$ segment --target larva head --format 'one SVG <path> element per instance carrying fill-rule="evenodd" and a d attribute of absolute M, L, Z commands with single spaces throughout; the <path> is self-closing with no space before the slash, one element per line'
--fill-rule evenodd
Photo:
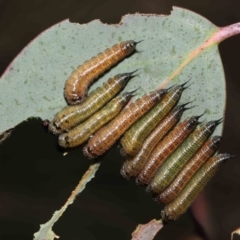
<path fill-rule="evenodd" d="M 76 90 L 69 90 L 71 91 L 70 95 L 68 92 L 67 94 L 69 86 L 67 85 L 66 84 L 64 91 L 64 96 L 66 100 L 69 105 L 76 105 L 81 103 L 86 98 L 87 90 L 89 89 L 83 86 L 82 85 L 81 89 L 77 89 L 73 88 Z"/>
<path fill-rule="evenodd" d="M 42 124 L 43 127 L 45 131 L 49 132 L 49 129 L 48 128 L 50 123 L 51 122 L 47 119 L 43 121 Z"/>
<path fill-rule="evenodd" d="M 69 137 L 64 133 L 62 134 L 60 134 L 58 138 L 58 143 L 61 147 L 68 148 L 69 146 Z"/>
<path fill-rule="evenodd" d="M 125 54 L 128 55 L 134 51 L 136 46 L 139 42 L 140 42 L 142 41 L 136 42 L 132 40 L 129 40 L 121 43 L 121 47 L 122 51 L 124 51 Z"/>
<path fill-rule="evenodd" d="M 83 154 L 90 159 L 97 158 L 98 156 L 97 155 L 92 153 L 92 150 L 90 146 L 89 147 L 87 143 L 86 147 L 85 145 L 83 149 Z"/>
<path fill-rule="evenodd" d="M 128 167 L 127 166 L 128 162 L 127 161 L 129 160 L 125 160 L 125 161 L 121 168 L 120 173 L 120 174 L 124 179 L 129 180 L 130 178 L 128 171 Z"/>
<path fill-rule="evenodd" d="M 48 119 L 46 119 L 42 122 L 42 126 L 45 128 L 47 128 L 49 126 L 50 122 Z"/>
<path fill-rule="evenodd" d="M 56 125 L 55 121 L 51 121 L 48 125 L 48 131 L 49 131 L 55 135 L 57 135 L 61 133 L 62 132 L 61 128 Z"/>
<path fill-rule="evenodd" d="M 161 212 L 161 213 L 163 224 L 165 224 L 169 222 L 178 219 L 173 216 L 170 216 L 172 215 L 168 213 L 168 210 L 166 206 Z"/>
<path fill-rule="evenodd" d="M 126 157 L 127 157 L 127 154 L 123 147 L 122 148 L 121 146 L 120 151 L 121 156 Z"/>

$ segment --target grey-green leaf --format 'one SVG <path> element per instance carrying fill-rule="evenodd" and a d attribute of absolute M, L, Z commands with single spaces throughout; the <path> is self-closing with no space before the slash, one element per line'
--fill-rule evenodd
<path fill-rule="evenodd" d="M 105 49 L 121 41 L 131 39 L 136 41 L 145 40 L 136 46 L 138 51 L 123 61 L 100 78 L 91 88 L 95 88 L 115 74 L 140 69 L 140 75 L 132 80 L 127 86 L 125 91 L 139 88 L 138 95 L 157 88 L 167 79 L 170 85 L 184 82 L 191 78 L 190 87 L 184 92 L 181 103 L 196 100 L 191 105 L 197 106 L 185 112 L 185 116 L 198 115 L 206 111 L 205 120 L 219 119 L 223 116 L 225 104 L 225 85 L 224 74 L 217 43 L 207 47 L 193 57 L 192 53 L 220 29 L 204 18 L 190 11 L 175 7 L 170 16 L 145 15 L 137 14 L 124 16 L 120 25 L 106 25 L 97 20 L 82 25 L 70 22 L 66 20 L 55 25 L 41 34 L 26 47 L 10 65 L 0 80 L 0 133 L 15 126 L 30 117 L 38 117 L 51 120 L 55 113 L 66 105 L 63 95 L 64 82 L 76 67 Z M 221 132 L 222 127 L 219 127 L 217 133 Z"/>

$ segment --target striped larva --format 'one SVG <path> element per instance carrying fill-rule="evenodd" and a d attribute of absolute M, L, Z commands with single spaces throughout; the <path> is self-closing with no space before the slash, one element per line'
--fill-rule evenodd
<path fill-rule="evenodd" d="M 155 194 L 160 194 L 165 188 L 169 186 L 169 185 L 180 171 L 181 171 L 184 166 L 191 158 L 206 140 L 214 131 L 216 127 L 222 120 L 217 120 L 215 121 L 211 121 L 203 124 L 198 127 L 180 146 L 162 165 L 158 170 L 148 187 L 149 190 Z"/>
<path fill-rule="evenodd" d="M 117 116 L 109 123 L 97 131 L 93 137 L 89 141 L 83 149 L 84 154 L 89 158 L 93 158 L 97 157 L 101 155 L 109 149 L 121 136 L 129 127 L 147 112 L 156 104 L 160 101 L 167 91 L 166 89 L 159 90 L 153 91 L 136 100 L 135 102 L 131 103 Z"/>
<path fill-rule="evenodd" d="M 48 127 L 51 132 L 55 134 L 59 134 L 72 128 L 78 124 L 82 122 L 98 110 L 114 97 L 118 93 L 123 89 L 128 82 L 132 75 L 135 71 L 128 73 L 119 74 L 110 79 L 100 87 L 93 91 L 85 100 L 82 104 L 74 106 L 67 106 L 57 113 L 54 118 L 50 123 Z"/>
<path fill-rule="evenodd" d="M 70 147 L 75 147 L 85 142 L 90 136 L 107 123 L 116 116 L 127 103 L 131 98 L 133 96 L 133 92 L 128 92 L 116 97 L 106 104 L 104 107 L 94 114 L 88 119 L 67 132 L 68 133 L 63 133 L 59 135 L 58 142 L 60 146 L 65 148 Z"/>
<path fill-rule="evenodd" d="M 184 89 L 184 85 L 187 83 L 183 83 L 185 84 L 178 85 L 170 89 L 160 102 L 151 109 L 148 113 L 135 123 L 131 127 L 130 129 L 126 131 L 120 141 L 122 147 L 121 154 L 125 156 L 134 156 L 138 153 L 141 148 L 143 143 L 146 138 L 150 133 L 157 125 L 167 114 L 178 102 Z"/>
<path fill-rule="evenodd" d="M 192 179 L 191 179 L 183 190 L 178 197 L 166 206 L 165 207 L 161 213 L 162 217 L 165 222 L 178 219 L 183 213 L 185 213 L 197 196 L 200 193 L 207 183 L 211 178 L 217 171 L 223 162 L 235 156 L 228 154 L 220 154 L 216 156 L 209 159 L 197 172 Z"/>
<path fill-rule="evenodd" d="M 158 169 L 166 160 L 189 135 L 196 127 L 198 123 L 198 119 L 202 116 L 193 116 L 195 117 L 188 118 L 182 122 L 179 123 L 161 142 L 159 142 L 150 155 L 147 161 L 139 175 L 138 175 L 136 180 L 137 184 L 142 185 L 148 185 L 154 176 Z"/>
<path fill-rule="evenodd" d="M 87 61 L 82 64 L 83 65 L 78 66 L 76 70 L 72 72 L 71 76 L 67 80 L 65 84 L 64 93 L 65 98 L 67 102 L 71 105 L 79 104 L 84 100 L 87 94 L 88 89 L 92 82 L 100 75 L 126 57 L 134 51 L 136 46 L 138 42 L 132 40 L 128 40 L 130 41 L 125 41 L 115 45 Z"/>
<path fill-rule="evenodd" d="M 189 181 L 203 164 L 214 154 L 219 146 L 221 140 L 221 136 L 215 136 L 210 139 L 206 141 L 196 154 L 193 157 L 184 167 L 174 180 L 156 199 L 156 200 L 165 204 L 167 204 L 173 201 L 179 194 L 184 188 Z"/>
<path fill-rule="evenodd" d="M 175 107 L 157 126 L 152 132 L 146 139 L 139 152 L 134 158 L 129 158 L 124 162 L 120 172 L 122 176 L 123 177 L 127 179 L 131 178 L 132 177 L 136 177 L 140 172 L 148 159 L 149 156 L 152 151 L 158 143 L 168 132 L 180 119 L 184 111 L 185 110 L 189 108 L 184 107 L 189 103 L 181 105 Z"/>

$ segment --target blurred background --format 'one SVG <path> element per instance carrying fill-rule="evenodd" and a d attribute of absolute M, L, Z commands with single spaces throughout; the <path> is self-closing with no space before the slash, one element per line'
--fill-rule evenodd
<path fill-rule="evenodd" d="M 56 138 L 43 130 L 40 119 L 33 119 L 23 123 L 16 128 L 11 138 L 0 146 L 0 239 L 33 239 L 33 233 L 39 230 L 39 225 L 49 220 L 54 212 L 63 205 L 83 174 L 89 166 L 89 160 L 80 161 L 83 157 L 81 149 L 74 149 L 65 158 L 57 147 Z M 116 1 L 90 0 L 48 0 L 0 0 L 0 75 L 21 50 L 34 38 L 43 31 L 54 24 L 67 18 L 73 22 L 86 23 L 94 19 L 100 19 L 105 23 L 119 23 L 122 15 L 138 12 L 142 13 L 169 14 L 173 5 L 189 9 L 205 17 L 218 26 L 226 26 L 240 21 L 240 0 L 203 0 L 199 1 L 183 0 L 127 0 Z M 208 185 L 194 204 L 191 212 L 187 213 L 177 221 L 169 224 L 160 231 L 155 239 L 159 240 L 190 239 L 204 239 L 217 240 L 230 239 L 230 235 L 233 230 L 240 226 L 240 185 L 239 181 L 240 171 L 240 151 L 239 147 L 240 139 L 239 89 L 240 70 L 239 66 L 240 46 L 240 36 L 235 36 L 220 44 L 220 51 L 226 76 L 228 98 L 227 102 L 225 126 L 220 151 L 237 154 L 237 158 L 226 163 Z M 131 239 L 131 233 L 139 223 L 146 223 L 155 218 L 159 219 L 162 206 L 156 204 L 143 188 L 137 187 L 134 181 L 127 181 L 121 178 L 119 172 L 122 161 L 117 145 L 104 156 L 104 160 L 96 176 L 56 224 L 53 229 L 63 240 L 67 239 L 78 240 L 113 239 L 118 240 Z M 240 239 L 237 235 L 234 239 Z"/>

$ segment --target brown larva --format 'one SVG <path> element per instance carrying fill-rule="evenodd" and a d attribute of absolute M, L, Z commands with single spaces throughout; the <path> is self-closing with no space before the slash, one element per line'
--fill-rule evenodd
<path fill-rule="evenodd" d="M 156 200 L 165 204 L 167 204 L 173 201 L 179 194 L 189 181 L 192 177 L 203 164 L 214 154 L 219 146 L 221 140 L 221 136 L 214 136 L 203 144 L 203 145 L 190 161 L 188 162 L 170 185 L 170 186 L 165 189 L 156 199 Z"/>
<path fill-rule="evenodd" d="M 116 97 L 109 102 L 104 107 L 94 114 L 88 119 L 67 132 L 68 133 L 63 133 L 59 135 L 58 142 L 61 147 L 75 147 L 87 141 L 90 136 L 107 123 L 116 116 L 127 103 L 131 98 L 133 96 L 133 92 L 128 92 Z"/>
<path fill-rule="evenodd" d="M 196 127 L 198 123 L 198 119 L 202 116 L 193 116 L 195 117 L 188 118 L 182 122 L 181 122 L 157 145 L 150 155 L 147 161 L 139 175 L 138 175 L 136 180 L 137 184 L 144 185 L 148 185 L 154 176 L 158 169 L 164 162 L 177 148 L 189 135 Z"/>
<path fill-rule="evenodd" d="M 221 164 L 225 161 L 235 156 L 228 154 L 220 154 L 216 156 L 209 159 L 197 172 L 192 179 L 191 179 L 183 190 L 177 198 L 167 205 L 161 213 L 162 217 L 165 222 L 178 219 L 183 213 L 185 213 L 197 196 L 202 190 L 207 183 L 211 178 L 217 171 Z"/>
<path fill-rule="evenodd" d="M 157 125 L 167 114 L 178 102 L 184 89 L 184 85 L 187 83 L 183 83 L 185 84 L 178 85 L 170 89 L 160 102 L 155 106 L 144 116 L 139 120 L 131 126 L 131 128 L 126 131 L 120 141 L 122 147 L 121 154 L 125 156 L 134 156 L 138 153 L 141 148 L 143 143 L 146 138 L 150 133 Z"/>
<path fill-rule="evenodd" d="M 198 127 L 180 146 L 177 150 L 173 152 L 158 170 L 148 187 L 148 189 L 155 194 L 160 194 L 165 188 L 169 186 L 169 185 L 180 171 L 181 171 L 184 166 L 191 158 L 197 151 L 206 140 L 213 132 L 219 123 L 221 123 L 221 119 L 216 121 L 211 121 L 203 124 Z"/>
<path fill-rule="evenodd" d="M 109 149 L 121 136 L 128 128 L 148 111 L 156 104 L 160 101 L 162 97 L 166 94 L 167 90 L 161 89 L 162 90 L 157 90 L 150 93 L 138 99 L 134 102 L 130 104 L 117 116 L 109 123 L 97 131 L 94 136 L 90 139 L 88 143 L 83 149 L 84 154 L 89 158 L 93 158 L 97 157 L 101 155 Z"/>
<path fill-rule="evenodd" d="M 120 172 L 122 176 L 123 177 L 127 179 L 131 178 L 132 177 L 136 177 L 140 172 L 148 159 L 150 154 L 155 147 L 158 143 L 167 133 L 180 119 L 184 111 L 185 110 L 189 108 L 184 107 L 189 103 L 181 105 L 175 107 L 157 126 L 147 138 L 142 146 L 142 147 L 139 152 L 135 157 L 131 158 L 127 158 L 122 167 Z"/>
<path fill-rule="evenodd" d="M 100 75 L 134 51 L 136 46 L 138 42 L 132 40 L 128 40 L 130 41 L 125 41 L 115 45 L 87 61 L 82 64 L 83 65 L 78 66 L 76 70 L 72 72 L 71 76 L 67 80 L 65 84 L 64 93 L 67 102 L 71 105 L 79 104 L 85 99 L 89 87 L 95 78 L 96 78 Z"/>
<path fill-rule="evenodd" d="M 123 89 L 133 75 L 132 75 L 136 71 L 128 73 L 119 74 L 110 79 L 100 87 L 93 91 L 85 100 L 82 104 L 74 106 L 67 106 L 57 113 L 54 118 L 50 123 L 48 127 L 51 132 L 55 134 L 59 134 L 72 128 L 78 124 L 82 122 L 98 110 L 114 97 L 118 93 Z"/>

